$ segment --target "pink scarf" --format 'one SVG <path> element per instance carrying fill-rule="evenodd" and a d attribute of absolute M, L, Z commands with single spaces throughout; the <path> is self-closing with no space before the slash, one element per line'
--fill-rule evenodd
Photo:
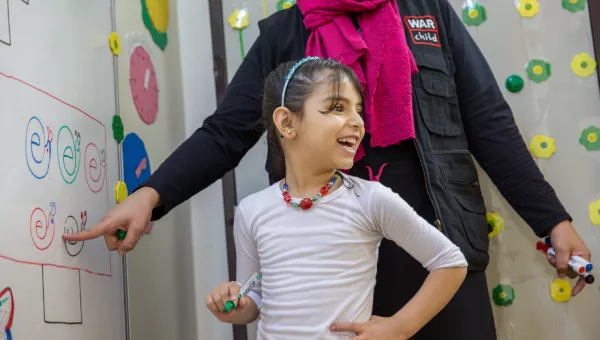
<path fill-rule="evenodd" d="M 304 24 L 310 32 L 306 50 L 306 56 L 316 56 L 334 59 L 352 68 L 362 84 L 366 99 L 364 105 L 366 131 L 371 134 L 370 147 L 382 147 L 397 144 L 401 141 L 415 137 L 414 120 L 412 106 L 412 93 L 411 76 L 417 73 L 417 66 L 407 44 L 399 12 L 395 0 L 297 0 L 297 4 L 304 17 Z M 351 13 L 356 13 L 357 20 L 363 36 L 358 32 L 350 17 Z M 354 160 L 362 158 L 365 153 L 361 144 Z"/>

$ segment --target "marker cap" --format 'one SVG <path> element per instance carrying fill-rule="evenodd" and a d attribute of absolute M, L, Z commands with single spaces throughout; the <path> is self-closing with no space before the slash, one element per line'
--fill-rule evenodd
<path fill-rule="evenodd" d="M 223 313 L 226 313 L 232 310 L 236 307 L 234 302 L 230 300 L 228 300 L 225 305 L 224 310 L 223 308 Z"/>
<path fill-rule="evenodd" d="M 126 239 L 125 238 L 127 234 L 127 232 L 123 230 L 119 229 L 116 234 L 117 238 L 120 240 Z"/>

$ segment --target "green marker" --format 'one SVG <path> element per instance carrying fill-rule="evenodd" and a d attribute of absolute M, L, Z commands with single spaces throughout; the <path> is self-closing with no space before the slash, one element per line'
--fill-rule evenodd
<path fill-rule="evenodd" d="M 123 230 L 119 229 L 116 233 L 117 238 L 120 240 L 126 239 L 125 238 L 127 234 L 127 232 Z"/>
<path fill-rule="evenodd" d="M 238 302 L 252 290 L 256 284 L 258 284 L 261 279 L 261 275 L 258 273 L 254 273 L 240 288 L 240 292 L 238 293 L 237 300 Z M 224 310 L 223 308 L 223 313 L 227 313 L 235 308 L 238 305 L 234 301 L 228 300 L 225 305 Z"/>

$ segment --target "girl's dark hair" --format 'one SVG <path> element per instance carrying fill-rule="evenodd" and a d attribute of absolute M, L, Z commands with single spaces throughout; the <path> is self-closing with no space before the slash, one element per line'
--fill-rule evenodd
<path fill-rule="evenodd" d="M 317 86 L 326 83 L 332 84 L 336 92 L 332 97 L 337 97 L 344 85 L 345 80 L 349 81 L 359 94 L 362 102 L 364 103 L 364 95 L 359 81 L 352 69 L 332 59 L 312 59 L 304 62 L 297 68 L 287 86 L 284 101 L 284 106 L 297 116 L 302 117 L 305 100 Z M 280 139 L 282 137 L 273 122 L 273 113 L 275 109 L 281 106 L 281 98 L 286 79 L 291 70 L 299 61 L 290 61 L 281 64 L 269 74 L 265 81 L 263 92 L 262 107 L 263 124 L 267 132 L 267 140 L 271 150 L 272 159 L 271 166 L 271 177 L 276 180 L 284 179 L 285 175 L 285 165 L 284 154 Z M 329 114 L 339 103 L 333 99 L 327 110 L 320 113 Z"/>

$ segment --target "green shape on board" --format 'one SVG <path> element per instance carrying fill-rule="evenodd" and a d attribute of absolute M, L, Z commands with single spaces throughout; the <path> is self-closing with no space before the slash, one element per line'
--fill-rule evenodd
<path fill-rule="evenodd" d="M 507 77 L 505 84 L 506 87 L 509 92 L 514 93 L 520 92 L 523 89 L 524 85 L 524 81 L 522 77 L 518 75 L 514 74 Z"/>
<path fill-rule="evenodd" d="M 114 115 L 112 120 L 112 124 L 113 136 L 117 143 L 121 143 L 121 142 L 124 138 L 124 127 L 121 119 L 118 115 Z"/>
<path fill-rule="evenodd" d="M 572 13 L 581 12 L 579 11 L 584 11 L 586 7 L 586 1 L 588 0 L 562 0 L 562 7 L 566 10 Z"/>
<path fill-rule="evenodd" d="M 499 306 L 503 306 L 505 307 L 511 305 L 515 299 L 515 295 L 514 288 L 510 285 L 498 284 L 493 290 L 493 295 L 492 293 L 494 303 Z"/>
<path fill-rule="evenodd" d="M 485 7 L 479 4 L 474 5 L 465 7 L 462 13 L 462 19 L 465 24 L 469 26 L 478 26 L 485 22 L 487 18 L 486 11 Z"/>
<path fill-rule="evenodd" d="M 141 0 L 142 14 L 142 18 L 145 26 L 148 30 L 151 35 L 154 42 L 160 49 L 164 51 L 168 42 L 168 40 L 166 32 L 159 32 L 157 28 L 154 25 L 150 17 L 148 10 L 146 6 L 146 0 Z"/>
<path fill-rule="evenodd" d="M 533 59 L 529 61 L 526 67 L 526 71 L 529 79 L 537 83 L 541 83 L 547 80 L 552 74 L 551 69 L 551 65 L 547 62 L 543 60 L 539 59 Z"/>
<path fill-rule="evenodd" d="M 579 139 L 579 143 L 584 146 L 587 151 L 600 151 L 600 128 L 594 126 L 590 126 L 585 129 L 582 132 Z"/>

